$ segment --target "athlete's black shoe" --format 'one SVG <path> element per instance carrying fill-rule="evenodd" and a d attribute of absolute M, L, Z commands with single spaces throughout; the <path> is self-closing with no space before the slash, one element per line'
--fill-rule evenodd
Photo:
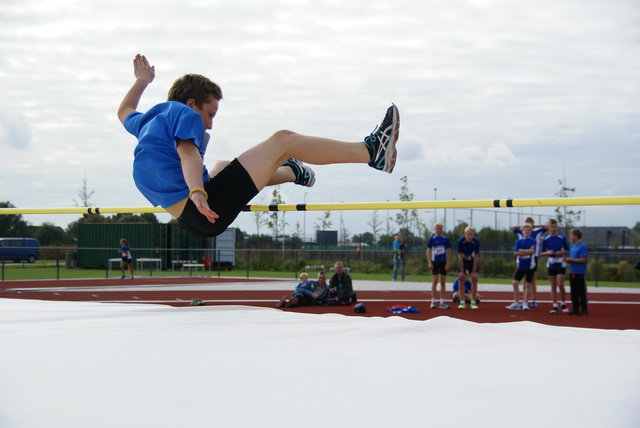
<path fill-rule="evenodd" d="M 392 104 L 388 109 L 382 123 L 374 129 L 372 133 L 364 139 L 365 144 L 370 154 L 370 160 L 367 164 L 375 169 L 390 173 L 393 171 L 396 161 L 397 151 L 395 147 L 399 134 L 400 121 L 398 108 Z"/>
<path fill-rule="evenodd" d="M 295 179 L 294 183 L 302 186 L 311 187 L 314 185 L 316 180 L 314 171 L 308 166 L 305 166 L 302 162 L 297 160 L 298 159 L 290 158 L 281 165 L 283 166 L 289 166 L 293 171 L 295 175 Z"/>

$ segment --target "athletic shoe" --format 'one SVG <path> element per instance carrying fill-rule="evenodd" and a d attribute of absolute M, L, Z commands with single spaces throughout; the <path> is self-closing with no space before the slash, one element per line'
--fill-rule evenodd
<path fill-rule="evenodd" d="M 364 138 L 365 144 L 369 152 L 370 158 L 368 165 L 375 169 L 390 173 L 393 171 L 395 165 L 397 152 L 395 145 L 399 135 L 399 112 L 397 107 L 392 104 L 388 109 L 382 123 L 374 129 L 374 130 L 369 136 Z"/>
<path fill-rule="evenodd" d="M 471 308 L 472 310 L 476 310 L 479 309 L 478 304 L 477 306 L 477 302 L 471 302 Z"/>
<path fill-rule="evenodd" d="M 527 303 L 526 302 L 522 304 L 522 310 L 529 311 L 530 308 L 529 307 Z"/>
<path fill-rule="evenodd" d="M 122 275 L 121 279 L 126 279 L 126 276 L 124 275 Z"/>
<path fill-rule="evenodd" d="M 462 301 L 458 307 L 458 309 L 462 309 L 464 310 L 466 305 L 465 305 L 464 301 L 463 303 Z"/>
<path fill-rule="evenodd" d="M 453 299 L 453 303 L 457 304 L 460 303 L 460 299 L 457 297 Z"/>
<path fill-rule="evenodd" d="M 305 166 L 302 162 L 297 160 L 298 159 L 290 158 L 281 165 L 290 167 L 293 171 L 295 176 L 294 184 L 295 184 L 307 187 L 312 187 L 315 183 L 316 180 L 314 171 L 308 166 Z"/>
<path fill-rule="evenodd" d="M 567 308 L 566 304 L 562 304 L 561 309 L 562 307 L 562 312 L 565 313 L 569 313 L 569 309 Z"/>
<path fill-rule="evenodd" d="M 508 306 L 506 306 L 506 309 L 511 310 L 522 310 L 522 304 L 517 302 L 515 302 Z"/>
<path fill-rule="evenodd" d="M 537 304 L 536 300 L 532 300 L 531 304 L 531 308 L 537 308 L 538 305 Z"/>
<path fill-rule="evenodd" d="M 437 305 L 436 306 L 436 302 L 432 302 L 430 306 L 430 309 L 436 309 Z"/>
<path fill-rule="evenodd" d="M 551 311 L 549 312 L 552 314 L 556 314 L 558 313 L 558 309 L 557 307 L 553 307 Z"/>
<path fill-rule="evenodd" d="M 442 302 L 439 305 L 439 309 L 449 309 L 450 307 L 446 303 Z"/>

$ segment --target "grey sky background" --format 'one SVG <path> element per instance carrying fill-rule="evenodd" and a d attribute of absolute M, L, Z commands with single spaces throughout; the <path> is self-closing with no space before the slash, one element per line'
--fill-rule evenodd
<path fill-rule="evenodd" d="M 224 93 L 205 162 L 231 158 L 280 129 L 358 142 L 370 133 L 393 101 L 402 113 L 398 165 L 391 176 L 360 165 L 318 166 L 315 188 L 286 185 L 279 189 L 286 203 L 397 201 L 403 175 L 415 200 L 523 198 L 555 198 L 564 175 L 575 196 L 638 196 L 640 149 L 640 4 L 635 1 L 383 1 L 224 1 L 3 1 L 0 10 L 0 199 L 21 207 L 71 207 L 86 175 L 94 206 L 149 206 L 132 183 L 131 170 L 135 140 L 119 124 L 115 110 L 133 81 L 132 57 L 140 51 L 156 66 L 156 78 L 141 102 L 142 111 L 163 100 L 174 79 L 187 72 L 203 73 L 221 85 Z M 633 226 L 640 218 L 638 206 L 587 207 L 580 224 Z M 507 226 L 530 209 L 500 213 L 447 209 L 446 223 L 473 218 L 474 226 Z M 342 218 L 350 235 L 367 231 L 371 212 L 342 212 Z M 287 213 L 289 229 L 305 222 L 308 236 L 322 213 Z M 64 227 L 79 216 L 24 215 L 32 225 L 49 221 Z M 235 225 L 252 234 L 257 229 L 250 214 L 241 214 Z M 421 213 L 427 224 L 446 219 L 444 211 Z M 269 189 L 256 198 L 254 203 L 269 203 Z M 334 228 L 339 229 L 340 211 L 332 214 Z M 553 210 L 536 209 L 531 212 L 547 217 Z"/>

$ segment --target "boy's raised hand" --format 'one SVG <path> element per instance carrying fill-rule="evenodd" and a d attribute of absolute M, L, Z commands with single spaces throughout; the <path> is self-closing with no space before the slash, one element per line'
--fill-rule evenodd
<path fill-rule="evenodd" d="M 146 82 L 147 84 L 153 81 L 155 77 L 155 67 L 150 65 L 147 59 L 144 55 L 137 54 L 133 61 L 134 70 L 134 74 L 136 79 L 140 79 Z"/>

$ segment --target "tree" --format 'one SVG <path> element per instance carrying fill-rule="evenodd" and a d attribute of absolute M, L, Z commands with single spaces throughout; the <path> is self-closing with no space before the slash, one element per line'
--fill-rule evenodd
<path fill-rule="evenodd" d="M 420 217 L 418 209 L 405 209 L 400 211 L 400 213 L 396 214 L 396 222 L 401 230 L 405 230 L 410 232 L 410 235 L 401 234 L 406 242 L 411 246 L 417 244 L 414 239 L 415 236 L 427 237 L 427 227 Z M 401 178 L 402 185 L 399 197 L 400 201 L 412 201 L 414 197 L 413 193 L 409 192 L 407 175 Z"/>
<path fill-rule="evenodd" d="M 59 227 L 49 222 L 45 222 L 39 227 L 37 232 L 36 237 L 41 245 L 45 245 L 59 244 L 63 242 L 65 238 L 65 234 L 63 230 Z"/>
<path fill-rule="evenodd" d="M 268 214 L 267 213 L 263 211 L 256 211 L 251 213 L 251 215 L 253 218 L 256 225 L 256 234 L 260 236 L 260 227 L 268 224 L 268 219 L 264 217 Z M 264 197 L 262 193 L 261 195 L 258 204 L 264 205 Z"/>
<path fill-rule="evenodd" d="M 0 237 L 29 237 L 28 223 L 22 219 L 22 215 L 0 215 Z M 4 202 L 0 202 L 0 208 L 17 208 L 8 201 Z"/>
<path fill-rule="evenodd" d="M 95 191 L 89 191 L 87 183 L 86 172 L 81 187 L 77 194 L 80 200 L 79 202 L 73 199 L 74 205 L 77 207 L 91 207 L 92 205 L 90 199 L 94 192 Z"/>
<path fill-rule="evenodd" d="M 367 224 L 371 227 L 372 231 L 372 235 L 373 239 L 370 245 L 374 245 L 376 244 L 381 231 L 382 224 L 377 210 L 375 210 L 371 213 L 370 220 Z"/>
<path fill-rule="evenodd" d="M 323 213 L 322 217 L 318 218 L 318 220 L 315 224 L 317 230 L 325 230 L 329 229 L 332 225 L 332 220 L 330 219 L 331 215 L 331 212 L 332 211 L 328 210 Z"/>
<path fill-rule="evenodd" d="M 564 207 L 557 207 L 555 211 L 557 216 L 557 220 L 560 226 L 565 228 L 564 229 L 567 236 L 571 228 L 573 228 L 581 218 L 582 211 L 580 210 L 575 211 L 573 207 L 562 206 Z M 566 177 L 565 177 L 557 182 L 561 185 L 561 189 L 555 195 L 562 198 L 569 198 L 577 189 L 568 187 Z"/>
<path fill-rule="evenodd" d="M 370 246 L 373 246 L 375 242 L 374 239 L 374 235 L 370 232 L 366 232 L 361 234 L 352 236 L 352 242 L 358 244 L 362 243 L 366 244 Z"/>
<path fill-rule="evenodd" d="M 274 236 L 277 242 L 278 232 L 282 231 L 282 235 L 284 236 L 284 228 L 286 224 L 284 220 L 285 212 L 274 211 L 269 214 L 269 218 L 267 221 L 267 226 L 274 232 Z M 280 193 L 280 185 L 274 187 L 274 189 L 272 192 L 272 197 L 271 204 L 279 205 L 284 203 Z"/>

